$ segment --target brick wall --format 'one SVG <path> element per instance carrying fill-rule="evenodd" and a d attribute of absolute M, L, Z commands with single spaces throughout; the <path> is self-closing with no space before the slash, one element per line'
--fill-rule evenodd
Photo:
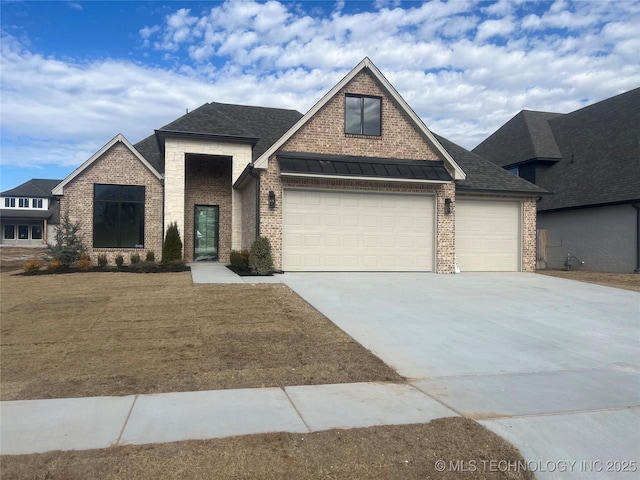
<path fill-rule="evenodd" d="M 537 201 L 536 197 L 528 197 L 523 200 L 522 229 L 522 272 L 535 272 L 537 256 L 536 251 L 537 245 L 536 230 L 537 216 L 536 207 Z"/>
<path fill-rule="evenodd" d="M 439 160 L 435 151 L 392 98 L 386 95 L 377 82 L 368 72 L 362 71 L 319 110 L 316 115 L 286 142 L 280 150 L 329 154 L 339 154 L 387 158 L 396 158 L 418 160 Z M 274 155 L 269 160 L 267 169 L 261 173 L 260 192 L 260 209 L 261 235 L 268 237 L 272 245 L 274 261 L 277 268 L 282 268 L 282 208 L 283 186 L 414 193 L 437 194 L 437 232 L 436 271 L 440 273 L 452 273 L 454 268 L 455 228 L 453 215 L 444 215 L 444 199 L 448 197 L 455 199 L 455 188 L 453 184 L 443 185 L 400 183 L 372 181 L 318 179 L 281 177 L 277 160 Z M 349 135 L 344 133 L 344 99 L 346 93 L 382 96 L 382 133 L 380 137 Z M 268 193 L 271 189 L 276 193 L 277 205 L 273 210 L 268 208 Z"/>
<path fill-rule="evenodd" d="M 242 218 L 242 222 L 241 249 L 250 249 L 256 236 L 256 194 L 257 182 L 254 178 L 241 192 Z"/>
<path fill-rule="evenodd" d="M 185 193 L 184 232 L 183 239 L 185 260 L 191 262 L 194 258 L 194 211 L 195 205 L 219 206 L 219 229 L 218 248 L 219 262 L 229 262 L 231 247 L 232 213 L 231 158 L 210 156 L 188 155 L 186 160 L 185 183 Z"/>
<path fill-rule="evenodd" d="M 80 233 L 88 247 L 88 252 L 95 264 L 98 254 L 106 254 L 112 265 L 116 255 L 122 254 L 128 264 L 131 253 L 139 253 L 143 260 L 147 251 L 153 250 L 157 259 L 161 257 L 163 233 L 162 207 L 163 203 L 163 190 L 160 180 L 144 166 L 136 156 L 122 143 L 116 143 L 99 158 L 68 184 L 64 187 L 64 195 L 61 200 L 61 212 L 69 211 L 70 218 L 73 222 L 78 221 L 81 225 Z M 145 185 L 145 228 L 144 249 L 126 248 L 93 248 L 93 187 L 95 183 L 130 185 Z"/>

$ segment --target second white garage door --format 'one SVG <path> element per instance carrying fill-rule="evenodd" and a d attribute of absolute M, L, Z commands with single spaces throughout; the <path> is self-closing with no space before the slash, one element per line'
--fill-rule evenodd
<path fill-rule="evenodd" d="M 456 255 L 461 271 L 519 271 L 521 263 L 520 248 L 520 218 L 521 206 L 520 202 L 475 200 L 457 198 L 455 207 L 456 223 Z"/>
<path fill-rule="evenodd" d="M 431 271 L 433 267 L 434 247 L 434 200 L 433 196 L 350 192 L 298 190 L 288 189 L 284 191 L 283 222 L 283 269 L 291 271 Z"/>

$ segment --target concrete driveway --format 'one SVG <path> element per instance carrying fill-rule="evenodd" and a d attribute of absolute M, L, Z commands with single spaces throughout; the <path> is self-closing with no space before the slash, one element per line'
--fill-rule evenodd
<path fill-rule="evenodd" d="M 638 478 L 640 469 L 640 297 L 638 293 L 533 274 L 463 273 L 455 276 L 421 273 L 286 273 L 280 279 L 349 334 L 409 379 L 412 385 L 459 413 L 476 420 L 516 445 L 538 478 Z"/>

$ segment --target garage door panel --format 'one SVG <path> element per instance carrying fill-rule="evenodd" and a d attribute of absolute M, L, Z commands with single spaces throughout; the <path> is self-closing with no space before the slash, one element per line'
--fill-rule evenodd
<path fill-rule="evenodd" d="M 283 229 L 283 266 L 284 270 L 374 271 L 378 270 L 401 271 L 413 270 L 432 271 L 434 248 L 434 196 L 416 195 L 384 194 L 378 193 L 292 190 L 286 189 L 284 194 Z"/>
<path fill-rule="evenodd" d="M 456 199 L 456 255 L 461 271 L 519 271 L 521 263 L 520 258 L 520 221 L 521 209 L 520 202 Z"/>

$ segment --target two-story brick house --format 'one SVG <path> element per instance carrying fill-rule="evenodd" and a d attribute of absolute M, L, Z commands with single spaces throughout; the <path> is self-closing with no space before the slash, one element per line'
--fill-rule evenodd
<path fill-rule="evenodd" d="M 53 238 L 55 226 L 59 223 L 59 202 L 52 194 L 52 189 L 61 181 L 48 179 L 32 179 L 14 188 L 0 193 L 0 220 L 2 232 L 0 244 L 16 246 L 40 246 L 45 245 Z"/>
<path fill-rule="evenodd" d="M 135 145 L 119 134 L 52 190 L 72 218 L 80 221 L 91 254 L 110 254 L 149 250 L 161 251 L 163 233 L 171 222 L 176 222 L 183 238 L 185 260 L 228 260 L 232 249 L 249 248 L 258 234 L 270 239 L 276 267 L 285 270 L 417 271 L 454 272 L 456 258 L 462 270 L 531 271 L 535 268 L 535 203 L 546 192 L 441 137 L 433 134 L 367 57 L 305 114 L 283 109 L 209 103 L 181 117 Z"/>

